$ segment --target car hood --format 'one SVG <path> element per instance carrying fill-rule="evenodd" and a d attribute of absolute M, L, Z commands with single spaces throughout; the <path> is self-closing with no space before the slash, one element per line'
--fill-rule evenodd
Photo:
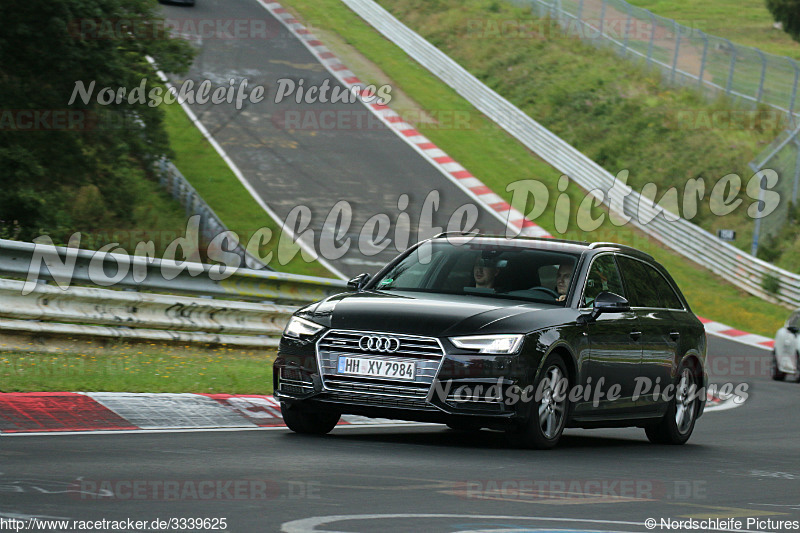
<path fill-rule="evenodd" d="M 299 315 L 329 328 L 336 329 L 401 333 L 435 337 L 454 335 L 508 333 L 525 333 L 544 327 L 548 327 L 564 321 L 571 310 L 551 305 L 477 296 L 402 292 L 391 292 L 364 291 L 337 295 L 302 309 Z"/>

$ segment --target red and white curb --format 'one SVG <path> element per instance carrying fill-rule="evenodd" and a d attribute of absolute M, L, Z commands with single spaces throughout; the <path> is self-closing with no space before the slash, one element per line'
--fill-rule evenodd
<path fill-rule="evenodd" d="M 361 102 L 391 130 L 411 146 L 453 183 L 460 188 L 470 197 L 509 228 L 511 234 L 535 237 L 550 237 L 549 233 L 533 222 L 529 220 L 518 210 L 514 208 L 423 135 L 388 106 L 375 102 L 371 103 Z M 373 93 L 364 89 L 368 84 L 362 81 L 309 30 L 277 2 L 258 1 L 296 37 L 300 40 L 325 68 L 348 89 L 357 91 L 364 97 L 373 97 Z"/>
<path fill-rule="evenodd" d="M 724 324 L 702 317 L 698 317 L 704 325 L 706 332 L 713 335 L 744 344 L 771 351 L 774 347 L 774 339 L 736 329 Z"/>
<path fill-rule="evenodd" d="M 285 426 L 281 415 L 279 402 L 269 395 L 191 394 L 109 393 L 42 392 L 38 393 L 0 393 L 0 435 L 67 432 L 145 430 L 255 429 Z M 373 419 L 352 415 L 343 415 L 340 425 L 352 426 L 375 425 L 407 425 L 413 422 L 382 419 Z"/>
<path fill-rule="evenodd" d="M 69 432 L 162 431 L 278 428 L 285 427 L 278 402 L 270 395 L 185 394 L 44 392 L 40 393 L 0 393 L 0 435 L 7 436 L 25 434 L 51 434 Z M 373 419 L 352 415 L 344 415 L 339 423 L 343 426 L 365 426 L 369 425 L 392 426 L 420 425 L 419 423 L 385 419 Z M 738 406 L 728 399 L 724 400 L 709 395 L 706 411 L 723 410 Z"/>

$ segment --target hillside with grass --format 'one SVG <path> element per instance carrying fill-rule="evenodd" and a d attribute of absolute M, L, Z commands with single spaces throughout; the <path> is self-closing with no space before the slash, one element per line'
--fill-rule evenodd
<path fill-rule="evenodd" d="M 425 2 L 416 0 L 381 0 L 381 5 L 472 72 L 475 76 L 614 175 L 629 170 L 629 184 L 639 191 L 648 183 L 656 184 L 659 198 L 669 187 L 677 187 L 680 198 L 689 179 L 703 178 L 707 193 L 696 214 L 682 209 L 680 215 L 707 230 L 734 229 L 738 238 L 733 244 L 749 254 L 754 225 L 746 210 L 754 201 L 745 194 L 744 186 L 753 174 L 748 165 L 783 129 L 782 121 L 738 120 L 744 112 L 723 97 L 711 102 L 695 89 L 668 86 L 658 72 L 622 59 L 615 53 L 562 34 L 550 21 L 536 19 L 529 11 L 506 2 L 483 0 Z M 712 187 L 730 173 L 739 176 L 743 185 L 737 194 L 741 206 L 724 216 L 718 214 L 727 211 L 707 201 Z M 800 239 L 792 233 L 790 243 L 780 239 L 769 243 L 770 259 L 784 268 L 796 271 L 800 266 L 795 260 L 800 249 Z M 753 117 L 769 115 L 765 108 L 753 111 Z"/>
<path fill-rule="evenodd" d="M 796 42 L 784 31 L 775 27 L 775 21 L 766 7 L 764 0 L 739 0 L 735 3 L 722 0 L 706 0 L 702 2 L 689 2 L 678 0 L 628 0 L 629 4 L 647 9 L 660 16 L 677 20 L 680 24 L 701 30 L 709 34 L 729 39 L 735 43 L 757 48 L 768 53 L 800 60 L 800 43 Z"/>
<path fill-rule="evenodd" d="M 505 188 L 510 182 L 527 179 L 539 180 L 551 191 L 552 201 L 547 210 L 536 222 L 554 235 L 572 239 L 594 241 L 612 241 L 630 245 L 650 253 L 672 273 L 697 314 L 771 337 L 786 318 L 786 309 L 751 296 L 731 286 L 701 267 L 670 251 L 629 226 L 618 227 L 609 223 L 607 215 L 602 225 L 590 232 L 585 232 L 575 223 L 577 207 L 586 193 L 572 183 L 564 193 L 570 202 L 555 206 L 560 174 L 479 113 L 461 97 L 378 33 L 338 0 L 289 0 L 283 5 L 313 29 L 314 33 L 366 83 L 390 83 L 393 88 L 392 108 L 417 127 L 421 132 L 507 201 L 512 198 Z M 457 3 L 445 1 L 411 3 L 405 8 L 421 12 L 411 16 L 422 19 L 438 15 L 425 9 L 445 9 L 439 15 L 462 21 L 453 24 L 466 26 L 464 15 L 473 20 L 484 20 L 489 16 L 530 16 L 527 10 L 515 10 L 504 3 L 478 2 Z M 555 218 L 565 214 L 571 221 L 563 234 L 556 230 Z M 680 164 L 683 154 L 678 151 L 660 163 L 664 166 Z M 582 64 L 587 69 L 601 70 L 597 58 L 588 57 Z M 760 141 L 741 140 L 755 152 Z M 582 53 L 588 56 L 596 51 L 578 44 Z M 616 61 L 619 76 L 625 76 L 624 64 Z M 596 127 L 595 137 L 601 139 L 609 134 Z M 450 41 L 445 31 L 433 42 Z M 455 116 L 462 118 L 456 128 L 451 118 Z M 548 61 L 554 65 L 559 61 L 551 56 Z M 680 96 L 693 100 L 691 92 Z M 647 79 L 647 75 L 636 73 L 637 78 Z M 571 88 L 565 81 L 562 86 L 565 91 Z M 573 75 L 580 76 L 581 70 L 576 68 Z M 488 11 L 492 4 L 499 12 Z M 768 133 L 763 133 L 764 140 L 771 138 Z M 515 46 L 520 49 L 524 46 L 518 41 Z M 598 216 L 599 209 L 593 209 L 593 215 Z"/>

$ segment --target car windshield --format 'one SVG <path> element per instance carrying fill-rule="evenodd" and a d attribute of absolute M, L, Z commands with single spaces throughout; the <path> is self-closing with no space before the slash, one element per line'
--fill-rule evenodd
<path fill-rule="evenodd" d="M 540 302 L 563 306 L 574 275 L 578 254 L 549 249 L 543 243 L 541 248 L 533 248 L 510 244 L 506 245 L 479 243 L 453 244 L 447 241 L 437 241 L 423 244 L 376 280 L 372 286 L 374 290 L 385 291 L 397 290 L 449 294 L 465 294 Z"/>

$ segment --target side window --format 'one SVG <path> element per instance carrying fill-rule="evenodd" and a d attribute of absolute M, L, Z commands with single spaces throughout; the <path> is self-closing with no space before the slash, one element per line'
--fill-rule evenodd
<path fill-rule="evenodd" d="M 796 311 L 791 315 L 790 316 L 788 320 L 787 319 L 786 327 L 791 327 L 800 328 L 800 311 Z"/>
<path fill-rule="evenodd" d="M 610 254 L 606 254 L 595 258 L 591 265 L 587 276 L 582 303 L 583 307 L 591 306 L 598 294 L 604 291 L 611 292 L 624 297 L 623 287 L 620 276 L 614 257 Z"/>
<path fill-rule="evenodd" d="M 632 306 L 637 307 L 643 307 L 677 309 L 683 309 L 681 301 L 664 277 L 652 267 L 640 261 L 621 256 L 618 258 L 626 286 L 631 294 L 629 299 Z"/>
<path fill-rule="evenodd" d="M 652 268 L 649 268 L 654 278 L 654 283 L 657 283 L 659 288 L 659 294 L 663 308 L 674 309 L 680 310 L 684 308 L 683 304 L 681 300 L 667 281 L 659 272 Z"/>

